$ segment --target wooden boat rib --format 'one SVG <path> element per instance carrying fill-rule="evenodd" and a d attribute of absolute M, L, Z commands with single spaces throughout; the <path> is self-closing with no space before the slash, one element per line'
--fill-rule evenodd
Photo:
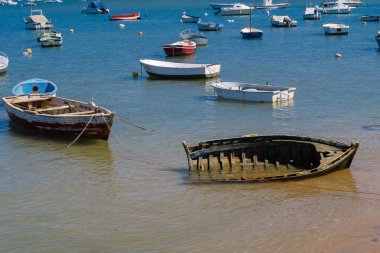
<path fill-rule="evenodd" d="M 238 138 L 223 139 L 201 142 L 196 146 L 189 146 L 183 142 L 188 161 L 190 180 L 199 182 L 226 181 L 234 182 L 238 181 L 259 182 L 301 179 L 309 177 L 322 175 L 340 169 L 349 168 L 353 158 L 359 146 L 356 142 L 349 145 L 335 141 L 310 137 L 278 135 L 268 136 L 258 136 L 252 135 Z"/>
<path fill-rule="evenodd" d="M 86 138 L 100 139 L 107 140 L 111 131 L 113 121 L 114 113 L 102 107 L 98 106 L 91 102 L 86 103 L 65 98 L 56 97 L 49 95 L 34 94 L 30 95 L 3 97 L 3 100 L 5 108 L 11 121 L 29 130 L 34 130 L 44 133 L 69 136 L 77 136 L 81 133 L 81 137 Z"/>

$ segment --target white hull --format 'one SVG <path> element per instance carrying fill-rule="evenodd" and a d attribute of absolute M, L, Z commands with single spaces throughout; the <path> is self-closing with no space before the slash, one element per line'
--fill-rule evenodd
<path fill-rule="evenodd" d="M 323 27 L 325 34 L 332 35 L 341 35 L 348 34 L 349 30 L 349 26 L 347 26 L 343 24 L 324 24 Z"/>
<path fill-rule="evenodd" d="M 0 74 L 3 73 L 5 73 L 7 71 L 9 62 L 8 56 L 4 53 L 0 52 Z"/>
<path fill-rule="evenodd" d="M 213 9 L 219 9 L 223 8 L 232 7 L 235 5 L 240 5 L 243 3 L 210 3 L 210 7 Z"/>
<path fill-rule="evenodd" d="M 140 62 L 148 74 L 154 76 L 166 78 L 208 78 L 215 77 L 220 75 L 220 71 L 221 65 L 219 64 L 200 64 L 180 63 L 161 61 L 145 59 L 144 60 L 140 60 Z"/>
<path fill-rule="evenodd" d="M 319 20 L 321 18 L 321 14 L 316 8 L 312 7 L 308 7 L 304 10 L 303 15 L 303 19 L 308 20 Z"/>
<path fill-rule="evenodd" d="M 214 89 L 217 96 L 226 99 L 246 101 L 253 102 L 277 102 L 289 100 L 293 99 L 296 88 L 292 88 L 278 87 L 267 85 L 259 85 L 242 83 L 234 82 L 223 82 L 219 83 L 212 83 L 211 85 Z"/>
<path fill-rule="evenodd" d="M 298 25 L 298 22 L 294 20 L 291 20 L 290 17 L 286 16 L 279 16 L 273 15 L 271 18 L 270 23 L 271 21 L 272 26 L 279 27 L 294 27 Z"/>
<path fill-rule="evenodd" d="M 379 31 L 375 38 L 375 39 L 377 42 L 380 50 L 380 31 Z"/>
<path fill-rule="evenodd" d="M 236 5 L 232 7 L 221 8 L 220 10 L 220 14 L 223 16 L 228 16 L 245 15 L 250 15 L 250 14 L 252 7 L 250 7 L 246 5 Z"/>

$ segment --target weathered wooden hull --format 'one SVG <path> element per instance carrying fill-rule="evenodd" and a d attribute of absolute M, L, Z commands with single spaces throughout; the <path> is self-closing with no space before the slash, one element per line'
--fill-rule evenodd
<path fill-rule="evenodd" d="M 109 136 L 113 122 L 114 113 L 111 112 L 103 108 L 97 107 L 76 101 L 65 99 L 65 103 L 63 106 L 75 103 L 78 107 L 82 106 L 82 108 L 86 107 L 89 109 L 94 109 L 96 113 L 89 115 L 82 115 L 74 113 L 70 116 L 68 113 L 64 114 L 50 115 L 51 114 L 38 113 L 38 110 L 30 111 L 32 110 L 21 109 L 9 103 L 6 98 L 3 98 L 5 108 L 11 121 L 16 124 L 23 127 L 28 130 L 32 130 L 48 134 L 71 136 L 75 137 L 81 134 L 81 138 L 102 139 L 107 140 Z"/>
<path fill-rule="evenodd" d="M 349 168 L 353 158 L 359 146 L 359 143 L 353 143 L 350 145 L 334 141 L 309 137 L 293 136 L 255 136 L 253 137 L 245 137 L 217 140 L 202 142 L 197 146 L 189 147 L 184 141 L 183 144 L 188 159 L 190 180 L 200 182 L 224 181 L 235 182 L 239 181 L 252 182 L 261 182 L 285 180 L 293 180 L 322 175 L 336 170 Z"/>

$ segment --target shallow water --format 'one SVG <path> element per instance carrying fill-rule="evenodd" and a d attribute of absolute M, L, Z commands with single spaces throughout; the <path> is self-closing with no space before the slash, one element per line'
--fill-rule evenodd
<path fill-rule="evenodd" d="M 110 141 L 82 140 L 67 148 L 73 138 L 56 139 L 49 136 L 22 132 L 10 125 L 4 107 L 0 106 L 0 252 L 303 252 L 377 252 L 380 248 L 379 180 L 380 122 L 378 98 L 380 94 L 380 52 L 373 37 L 380 28 L 379 22 L 363 24 L 357 19 L 364 14 L 380 14 L 380 6 L 375 0 L 345 16 L 323 16 L 321 21 L 302 21 L 303 1 L 295 2 L 290 9 L 276 10 L 273 14 L 288 15 L 299 21 L 299 27 L 286 29 L 272 28 L 265 12 L 255 12 L 252 20 L 255 27 L 264 31 L 263 40 L 241 40 L 239 32 L 248 22 L 247 17 L 219 17 L 207 8 L 209 1 L 192 1 L 192 6 L 178 1 L 107 1 L 107 6 L 115 13 L 142 12 L 143 20 L 136 22 L 125 22 L 125 29 L 119 29 L 120 22 L 109 22 L 105 15 L 86 15 L 79 13 L 86 2 L 65 0 L 63 4 L 41 4 L 44 13 L 64 35 L 63 48 L 40 48 L 33 31 L 25 30 L 21 19 L 28 14 L 30 8 L 25 6 L 0 6 L 1 18 L 7 22 L 0 22 L 0 49 L 11 57 L 8 73 L 0 76 L 0 94 L 6 97 L 17 82 L 35 77 L 51 80 L 58 85 L 58 96 L 93 102 L 117 112 Z M 190 145 L 202 140 L 238 136 L 249 133 L 306 135 L 338 139 L 345 142 L 360 141 L 360 146 L 350 169 L 303 181 L 264 184 L 190 184 L 187 175 L 187 163 L 181 141 L 186 140 Z M 208 13 L 207 19 L 225 23 L 222 32 L 208 32 L 209 45 L 198 49 L 194 56 L 176 59 L 180 62 L 222 63 L 221 80 L 272 84 L 297 87 L 294 101 L 277 105 L 233 102 L 215 99 L 209 80 L 168 80 L 150 79 L 144 71 L 141 78 L 133 79 L 132 72 L 140 72 L 139 59 L 148 58 L 166 60 L 161 44 L 177 40 L 181 31 L 196 25 L 180 23 L 180 15 L 184 10 L 193 15 Z M 351 26 L 348 36 L 327 36 L 323 34 L 322 24 L 331 21 L 343 22 Z M 22 53 L 27 47 L 33 50 L 32 56 L 26 57 Z M 126 117 L 128 122 L 146 128 L 142 130 L 125 122 Z M 335 53 L 341 53 L 343 57 L 336 60 Z"/>

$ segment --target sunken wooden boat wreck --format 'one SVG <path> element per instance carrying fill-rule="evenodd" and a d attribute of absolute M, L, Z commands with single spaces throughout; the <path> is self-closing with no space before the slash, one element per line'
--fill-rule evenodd
<path fill-rule="evenodd" d="M 14 96 L 4 97 L 3 100 L 5 108 L 11 121 L 29 130 L 35 130 L 44 133 L 68 136 L 79 136 L 84 138 L 99 139 L 107 140 L 111 131 L 114 115 L 114 113 L 107 109 L 96 105 L 92 102 L 87 103 L 64 98 L 41 94 L 30 94 L 28 95 Z"/>
<path fill-rule="evenodd" d="M 250 135 L 241 137 L 200 142 L 197 146 L 189 146 L 183 142 L 188 161 L 190 180 L 201 182 L 224 181 L 234 182 L 238 181 L 259 182 L 301 179 L 314 176 L 317 176 L 337 170 L 349 168 L 353 158 L 359 146 L 356 142 L 349 145 L 335 141 L 310 137 L 278 135 L 270 136 L 261 136 Z"/>

